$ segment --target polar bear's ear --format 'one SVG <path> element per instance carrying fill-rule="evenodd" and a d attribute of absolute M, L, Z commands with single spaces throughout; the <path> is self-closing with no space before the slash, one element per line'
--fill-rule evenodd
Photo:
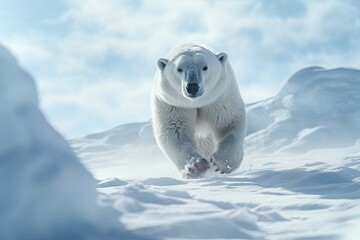
<path fill-rule="evenodd" d="M 159 70 L 163 71 L 166 66 L 168 62 L 168 59 L 163 58 L 159 58 L 157 61 L 157 65 L 159 69 Z"/>
<path fill-rule="evenodd" d="M 228 58 L 227 54 L 225 52 L 221 52 L 216 55 L 219 61 L 223 64 L 225 64 Z"/>

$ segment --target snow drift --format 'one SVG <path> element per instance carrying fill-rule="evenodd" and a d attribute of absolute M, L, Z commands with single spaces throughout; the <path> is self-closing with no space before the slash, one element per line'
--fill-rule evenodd
<path fill-rule="evenodd" d="M 62 137 L 49 125 L 38 107 L 38 97 L 34 81 L 26 72 L 19 67 L 15 58 L 4 48 L 0 45 L 0 157 L 0 239 L 12 240 L 19 239 L 110 239 L 121 236 L 132 237 L 132 235 L 121 230 L 116 213 L 104 207 L 100 207 L 97 203 L 96 181 L 78 160 Z"/>
<path fill-rule="evenodd" d="M 265 153 L 282 152 L 286 151 L 291 152 L 302 152 L 320 148 L 344 147 L 354 145 L 357 139 L 360 139 L 360 70 L 340 68 L 327 70 L 319 67 L 311 67 L 299 71 L 291 77 L 279 93 L 274 97 L 248 106 L 248 135 L 246 141 L 246 147 L 249 152 L 260 152 Z"/>

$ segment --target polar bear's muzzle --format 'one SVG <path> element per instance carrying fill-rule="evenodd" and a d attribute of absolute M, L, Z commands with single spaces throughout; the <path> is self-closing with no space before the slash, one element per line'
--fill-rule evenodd
<path fill-rule="evenodd" d="M 187 72 L 185 79 L 183 82 L 183 93 L 185 97 L 191 98 L 193 99 L 199 97 L 203 94 L 203 89 L 201 85 L 201 79 L 198 73 L 194 70 L 189 70 L 191 71 Z"/>

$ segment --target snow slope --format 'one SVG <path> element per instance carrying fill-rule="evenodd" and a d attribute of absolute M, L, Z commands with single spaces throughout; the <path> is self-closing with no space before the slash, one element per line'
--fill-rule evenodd
<path fill-rule="evenodd" d="M 121 213 L 121 220 L 126 227 L 140 234 L 158 239 L 354 239 L 355 230 L 360 218 L 360 144 L 359 123 L 360 103 L 359 99 L 360 75 L 358 70 L 346 69 L 337 69 L 307 68 L 293 75 L 275 97 L 248 106 L 249 130 L 246 139 L 246 155 L 240 169 L 231 175 L 220 175 L 198 180 L 185 180 L 180 178 L 177 170 L 159 151 L 152 137 L 150 123 L 134 123 L 120 126 L 105 132 L 69 141 L 88 169 L 99 179 L 98 190 L 104 193 L 108 202 Z"/>
<path fill-rule="evenodd" d="M 137 176 L 160 177 L 165 175 L 170 171 L 177 177 L 178 171 L 165 158 L 156 145 L 152 132 L 150 123 L 134 123 L 126 124 L 98 134 L 93 134 L 83 138 L 74 139 L 69 142 L 83 162 L 87 165 L 98 179 L 102 179 L 111 176 L 119 176 L 118 173 L 121 172 L 121 176 L 128 179 L 137 178 Z M 136 170 L 140 175 L 134 174 L 134 164 L 147 167 L 136 167 Z M 151 159 L 147 158 L 151 155 Z"/>
<path fill-rule="evenodd" d="M 100 206 L 97 202 L 98 194 L 96 190 L 96 181 L 80 162 L 63 138 L 50 126 L 38 107 L 38 97 L 34 81 L 17 63 L 16 59 L 0 44 L 0 168 L 0 239 L 5 240 L 30 239 L 108 239 L 121 238 L 136 239 L 137 237 L 125 231 L 118 221 L 119 213 L 110 208 Z"/>
<path fill-rule="evenodd" d="M 264 153 L 281 152 L 302 152 L 320 148 L 339 147 L 352 146 L 360 136 L 360 70 L 340 68 L 327 70 L 319 67 L 310 67 L 302 70 L 293 75 L 278 94 L 273 98 L 253 104 L 248 106 L 248 135 L 246 141 L 247 150 L 251 152 L 260 152 Z"/>

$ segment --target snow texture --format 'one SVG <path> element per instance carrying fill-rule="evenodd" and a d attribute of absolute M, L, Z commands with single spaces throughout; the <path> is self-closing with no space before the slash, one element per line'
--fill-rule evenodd
<path fill-rule="evenodd" d="M 0 239 L 5 240 L 30 239 L 112 239 L 122 237 L 136 239 L 132 234 L 126 232 L 118 221 L 119 214 L 111 208 L 101 207 L 97 202 L 98 194 L 96 190 L 96 181 L 79 161 L 69 146 L 57 132 L 50 126 L 38 107 L 38 97 L 34 81 L 17 63 L 16 59 L 4 48 L 0 45 L 0 158 Z"/>
<path fill-rule="evenodd" d="M 101 187 L 100 191 L 110 196 L 107 202 L 121 213 L 121 219 L 127 228 L 145 236 L 151 236 L 157 239 L 354 239 L 360 217 L 360 125 L 358 120 L 360 116 L 360 71 L 342 68 L 329 70 L 314 67 L 301 70 L 290 78 L 278 94 L 272 98 L 247 106 L 249 127 L 246 139 L 246 152 L 244 161 L 239 170 L 229 175 L 215 175 L 206 179 L 186 180 L 179 178 L 179 172 L 159 151 L 152 136 L 150 123 L 135 123 L 123 125 L 105 132 L 69 141 L 87 167 L 100 179 L 115 183 L 109 187 Z M 113 178 L 118 178 L 122 180 L 119 184 Z"/>

